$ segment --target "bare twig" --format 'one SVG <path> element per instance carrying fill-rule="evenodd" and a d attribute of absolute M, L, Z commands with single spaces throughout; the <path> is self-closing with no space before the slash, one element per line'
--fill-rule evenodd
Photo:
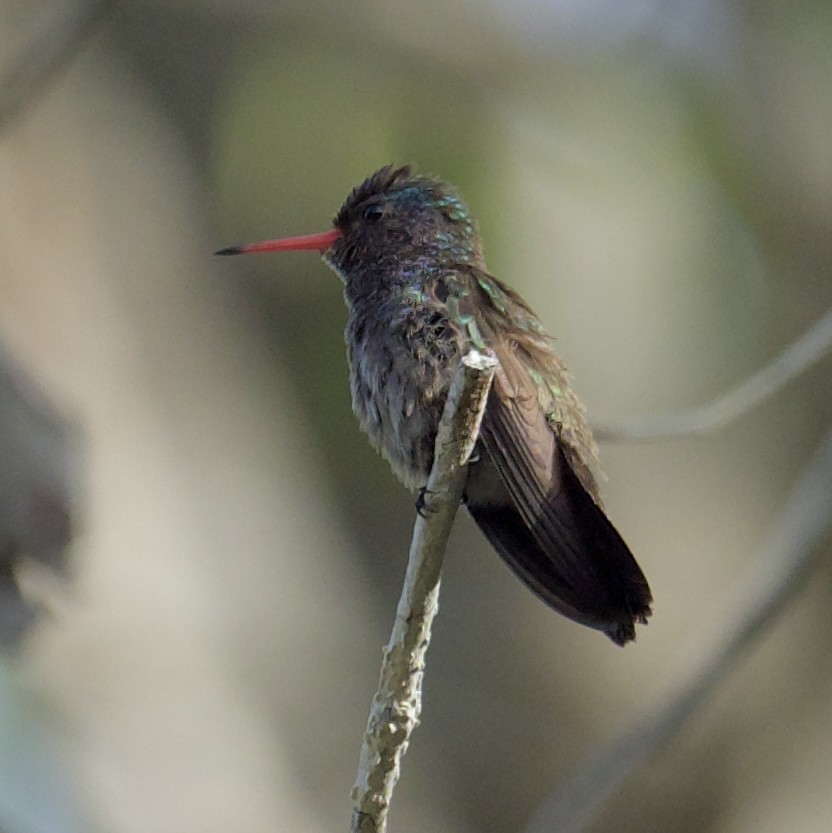
<path fill-rule="evenodd" d="M 451 386 L 436 439 L 434 464 L 427 484 L 428 511 L 416 519 L 405 580 L 390 640 L 385 650 L 377 693 L 374 697 L 362 748 L 356 785 L 353 791 L 352 833 L 383 833 L 393 790 L 399 776 L 401 759 L 418 722 L 421 709 L 421 687 L 432 622 L 437 612 L 441 567 L 450 530 L 463 493 L 467 462 L 473 448 L 497 363 L 495 358 L 473 351 L 464 357 Z"/>
<path fill-rule="evenodd" d="M 817 362 L 832 349 L 832 309 L 769 364 L 729 391 L 706 405 L 690 410 L 685 410 L 649 417 L 605 423 L 596 426 L 594 432 L 597 438 L 609 441 L 620 440 L 647 440 L 708 434 L 723 427 L 775 394 L 790 381 Z"/>
<path fill-rule="evenodd" d="M 59 3 L 54 18 L 23 47 L 17 57 L 11 63 L 11 68 L 0 80 L 0 130 L 4 129 L 35 96 L 46 83 L 61 70 L 95 28 L 114 0 L 80 0 L 72 4 Z"/>
<path fill-rule="evenodd" d="M 740 586 L 739 596 L 730 603 L 725 618 L 716 629 L 711 648 L 701 660 L 693 663 L 694 670 L 677 690 L 668 696 L 667 702 L 609 745 L 605 747 L 541 807 L 527 828 L 527 833 L 541 833 L 555 830 L 559 833 L 578 833 L 623 782 L 681 727 L 731 670 L 757 637 L 767 628 L 825 553 L 824 543 L 832 528 L 832 433 L 832 428 L 805 468 L 763 542 Z"/>

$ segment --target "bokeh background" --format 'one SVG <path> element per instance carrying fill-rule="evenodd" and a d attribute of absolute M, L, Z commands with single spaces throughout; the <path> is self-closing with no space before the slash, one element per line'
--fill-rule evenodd
<path fill-rule="evenodd" d="M 61 581 L 31 570 L 28 589 L 47 608 L 0 674 L 0 828 L 9 833 L 345 830 L 359 746 L 400 587 L 413 519 L 412 499 L 370 449 L 350 413 L 342 333 L 345 315 L 339 282 L 311 253 L 220 261 L 211 252 L 234 242 L 324 230 L 349 189 L 382 164 L 412 162 L 457 184 L 480 220 L 490 269 L 522 292 L 554 335 L 593 420 L 607 422 L 698 405 L 749 376 L 817 320 L 832 301 L 832 8 L 826 0 L 588 0 L 300 2 L 143 0 L 96 5 L 97 21 L 0 125 L 0 342 L 10 361 L 73 427 L 71 576 Z M 540 805 L 598 744 L 658 708 L 730 611 L 736 589 L 771 520 L 831 419 L 828 359 L 712 438 L 603 444 L 607 507 L 652 581 L 656 615 L 626 650 L 551 613 L 516 582 L 463 514 L 452 538 L 425 685 L 425 707 L 393 805 L 391 831 L 522 832 Z M 591 831 L 828 831 L 832 825 L 831 568 L 823 565 L 691 723 L 631 778 L 588 826 Z M 0 4 L 0 75 L 13 75 L 39 39 L 60 37 L 92 7 L 44 0 L 3 0 Z"/>

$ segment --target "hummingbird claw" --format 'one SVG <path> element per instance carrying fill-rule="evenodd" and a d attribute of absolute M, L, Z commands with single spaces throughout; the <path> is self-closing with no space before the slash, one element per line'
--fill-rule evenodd
<path fill-rule="evenodd" d="M 415 502 L 416 514 L 423 518 L 426 518 L 428 512 L 433 511 L 428 504 L 428 496 L 434 494 L 432 491 L 428 490 L 426 486 L 419 488 L 419 493 Z"/>

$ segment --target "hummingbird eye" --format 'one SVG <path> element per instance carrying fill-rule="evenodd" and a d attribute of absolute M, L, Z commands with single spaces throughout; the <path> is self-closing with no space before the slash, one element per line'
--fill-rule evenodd
<path fill-rule="evenodd" d="M 383 206 L 377 203 L 373 203 L 365 207 L 363 214 L 363 218 L 365 222 L 372 223 L 376 222 L 383 216 L 384 212 Z"/>

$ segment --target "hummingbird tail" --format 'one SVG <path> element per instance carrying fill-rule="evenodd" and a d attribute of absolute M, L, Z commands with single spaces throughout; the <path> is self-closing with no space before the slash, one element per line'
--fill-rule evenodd
<path fill-rule="evenodd" d="M 564 460 L 562 467 L 562 488 L 544 506 L 545 517 L 530 525 L 512 500 L 507 489 L 494 478 L 487 455 L 478 463 L 473 465 L 467 490 L 469 512 L 497 552 L 516 575 L 545 603 L 574 621 L 602 631 L 619 646 L 635 640 L 635 623 L 646 623 L 652 599 L 646 580 L 624 541 L 604 513 L 585 491 Z M 550 544 L 544 548 L 534 528 L 547 527 Z M 559 530 L 558 540 L 553 540 L 551 529 Z"/>

